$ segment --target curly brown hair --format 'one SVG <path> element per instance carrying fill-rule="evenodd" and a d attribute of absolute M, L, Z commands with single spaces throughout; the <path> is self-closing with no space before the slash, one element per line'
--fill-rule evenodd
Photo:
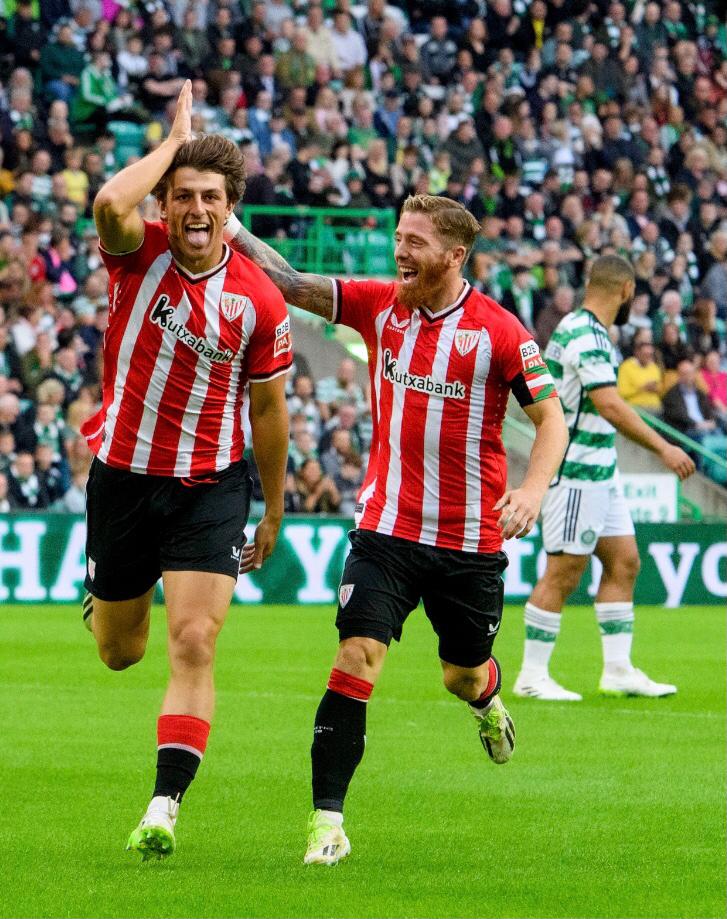
<path fill-rule="evenodd" d="M 158 201 L 164 201 L 168 190 L 170 177 L 177 169 L 186 167 L 193 168 L 201 172 L 209 172 L 218 173 L 224 176 L 227 199 L 234 205 L 239 201 L 244 193 L 246 181 L 246 172 L 244 156 L 236 144 L 219 134 L 201 135 L 182 145 L 177 151 L 171 164 L 151 192 Z"/>

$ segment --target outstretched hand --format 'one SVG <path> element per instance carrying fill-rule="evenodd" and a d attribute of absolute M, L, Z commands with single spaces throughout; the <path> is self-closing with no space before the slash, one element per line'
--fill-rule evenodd
<path fill-rule="evenodd" d="M 503 539 L 507 540 L 514 537 L 521 538 L 529 533 L 538 518 L 542 498 L 525 489 L 521 488 L 507 491 L 494 506 L 493 510 L 502 512 L 497 522 L 502 532 Z"/>
<path fill-rule="evenodd" d="M 175 116 L 169 135 L 169 140 L 179 146 L 191 140 L 192 138 L 191 122 L 192 106 L 192 85 L 191 80 L 186 80 L 181 90 L 177 100 Z"/>

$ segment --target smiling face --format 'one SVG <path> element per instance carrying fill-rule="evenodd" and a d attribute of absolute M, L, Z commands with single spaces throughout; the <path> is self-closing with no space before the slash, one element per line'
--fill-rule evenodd
<path fill-rule="evenodd" d="M 395 234 L 395 255 L 399 276 L 398 301 L 409 309 L 431 305 L 459 273 L 467 250 L 462 245 L 451 247 L 440 237 L 429 217 L 424 214 L 403 212 Z"/>
<path fill-rule="evenodd" d="M 232 209 L 225 190 L 225 176 L 215 172 L 201 172 L 191 167 L 180 167 L 171 176 L 165 200 L 160 203 L 162 219 L 167 223 L 170 247 L 175 258 L 194 273 L 200 273 L 217 265 L 222 260 L 223 246 L 222 232 L 224 224 Z"/>

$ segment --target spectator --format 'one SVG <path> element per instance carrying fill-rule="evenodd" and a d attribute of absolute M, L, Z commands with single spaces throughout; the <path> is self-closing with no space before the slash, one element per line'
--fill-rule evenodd
<path fill-rule="evenodd" d="M 9 468 L 8 475 L 8 497 L 13 507 L 24 510 L 40 510 L 49 506 L 49 500 L 40 478 L 35 471 L 34 458 L 32 452 L 18 451 L 16 458 Z"/>
<path fill-rule="evenodd" d="M 712 349 L 706 355 L 699 374 L 699 378 L 710 400 L 715 412 L 716 417 L 722 429 L 727 431 L 727 373 L 720 367 L 720 356 L 718 351 Z"/>
<path fill-rule="evenodd" d="M 627 358 L 619 367 L 617 381 L 618 392 L 625 401 L 633 406 L 645 409 L 656 414 L 661 411 L 662 372 L 655 360 L 655 353 L 651 333 L 647 330 L 641 330 L 635 334 L 633 342 L 633 357 Z"/>
<path fill-rule="evenodd" d="M 344 79 L 353 71 L 362 71 L 367 61 L 366 45 L 360 33 L 353 28 L 351 14 L 347 9 L 338 7 L 333 11 L 333 27 L 331 31 L 331 40 L 341 73 Z"/>
<path fill-rule="evenodd" d="M 281 53 L 278 57 L 276 65 L 276 77 L 284 90 L 288 90 L 292 87 L 299 86 L 307 88 L 314 83 L 316 59 L 308 52 L 308 35 L 305 29 L 297 27 L 294 33 L 290 50 Z"/>
<path fill-rule="evenodd" d="M 448 35 L 448 25 L 446 17 L 438 15 L 431 18 L 429 37 L 421 49 L 421 63 L 422 71 L 425 81 L 445 86 L 449 83 L 453 73 L 456 60 L 457 45 Z"/>
<path fill-rule="evenodd" d="M 44 46 L 40 54 L 39 67 L 39 74 L 44 86 L 46 100 L 60 99 L 68 103 L 72 100 L 80 83 L 80 77 L 85 63 L 83 53 L 75 46 L 72 28 L 68 24 L 60 26 L 55 39 Z"/>
<path fill-rule="evenodd" d="M 86 503 L 86 487 L 88 479 L 88 473 L 81 471 L 74 473 L 69 489 L 53 504 L 53 509 L 60 512 L 80 515 L 85 513 Z"/>
<path fill-rule="evenodd" d="M 329 476 L 323 474 L 320 464 L 317 459 L 310 458 L 305 460 L 298 470 L 295 477 L 297 489 L 301 504 L 299 509 L 306 513 L 328 513 L 337 511 L 340 504 L 340 496 L 335 485 Z"/>
<path fill-rule="evenodd" d="M 48 444 L 38 442 L 35 452 L 35 471 L 40 484 L 40 492 L 49 506 L 62 498 L 67 489 L 64 480 L 64 476 L 60 464 L 54 458 L 53 448 Z"/>
<path fill-rule="evenodd" d="M 302 415 L 306 419 L 307 429 L 312 436 L 316 438 L 320 435 L 321 423 L 321 413 L 316 399 L 314 383 L 309 375 L 300 373 L 296 376 L 293 383 L 293 395 L 287 399 L 288 408 L 290 415 Z"/>
<path fill-rule="evenodd" d="M 664 324 L 670 323 L 677 326 L 681 341 L 687 342 L 687 326 L 682 314 L 682 302 L 679 293 L 674 290 L 665 290 L 660 299 L 660 308 L 653 318 L 653 327 L 654 337 L 657 343 L 661 341 Z"/>
<path fill-rule="evenodd" d="M 551 304 L 541 309 L 535 324 L 536 340 L 541 351 L 544 351 L 547 344 L 556 328 L 563 317 L 573 310 L 574 302 L 574 290 L 569 286 L 559 286 L 556 290 Z"/>
<path fill-rule="evenodd" d="M 695 301 L 692 314 L 687 323 L 687 337 L 690 344 L 696 353 L 704 355 L 713 350 L 723 353 L 727 347 L 727 335 L 725 322 L 717 317 L 716 303 L 712 299 L 702 296 Z"/>
<path fill-rule="evenodd" d="M 717 307 L 717 313 L 722 320 L 727 320 L 727 233 L 719 231 L 712 234 L 710 238 L 710 251 L 713 261 L 705 276 L 700 290 L 701 296 L 714 300 Z"/>
<path fill-rule="evenodd" d="M 319 450 L 322 454 L 329 449 L 333 433 L 337 430 L 344 430 L 349 432 L 353 449 L 359 453 L 363 453 L 363 435 L 359 420 L 366 408 L 365 404 L 350 401 L 338 406 L 336 411 L 325 424 L 323 433 L 319 443 Z"/>
<path fill-rule="evenodd" d="M 681 360 L 693 358 L 693 350 L 683 342 L 680 336 L 678 327 L 672 323 L 666 323 L 662 330 L 662 338 L 658 350 L 658 361 L 662 369 L 663 376 L 662 385 L 662 392 L 665 392 L 672 387 L 677 380 L 677 368 Z"/>
<path fill-rule="evenodd" d="M 318 381 L 316 389 L 318 401 L 330 411 L 335 413 L 344 403 L 352 401 L 355 409 L 363 408 L 364 401 L 363 392 L 356 380 L 356 364 L 352 358 L 343 358 L 340 362 L 335 377 L 326 377 Z"/>
<path fill-rule="evenodd" d="M 663 420 L 680 432 L 701 443 L 706 435 L 716 431 L 716 413 L 709 396 L 697 387 L 697 373 L 693 360 L 686 358 L 679 362 L 677 369 L 678 381 L 663 397 Z"/>
<path fill-rule="evenodd" d="M 14 448 L 19 452 L 32 452 L 35 445 L 35 438 L 32 419 L 28 411 L 21 411 L 21 405 L 17 395 L 7 392 L 0 396 L 0 433 L 5 432 L 12 434 L 14 441 Z"/>

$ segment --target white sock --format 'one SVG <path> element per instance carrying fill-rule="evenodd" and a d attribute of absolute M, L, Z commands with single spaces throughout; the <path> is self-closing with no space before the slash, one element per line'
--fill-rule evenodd
<path fill-rule="evenodd" d="M 343 821 L 343 813 L 326 810 L 322 810 L 320 814 L 324 815 L 327 821 L 339 827 L 342 827 Z"/>
<path fill-rule="evenodd" d="M 522 670 L 531 673 L 547 674 L 549 663 L 560 629 L 561 617 L 559 613 L 550 612 L 540 609 L 528 601 L 525 606 L 525 628 L 526 636 Z"/>
<path fill-rule="evenodd" d="M 602 642 L 604 669 L 615 669 L 628 668 L 632 667 L 630 657 L 633 633 L 634 613 L 633 602 L 625 601 L 595 603 L 595 610 Z"/>

